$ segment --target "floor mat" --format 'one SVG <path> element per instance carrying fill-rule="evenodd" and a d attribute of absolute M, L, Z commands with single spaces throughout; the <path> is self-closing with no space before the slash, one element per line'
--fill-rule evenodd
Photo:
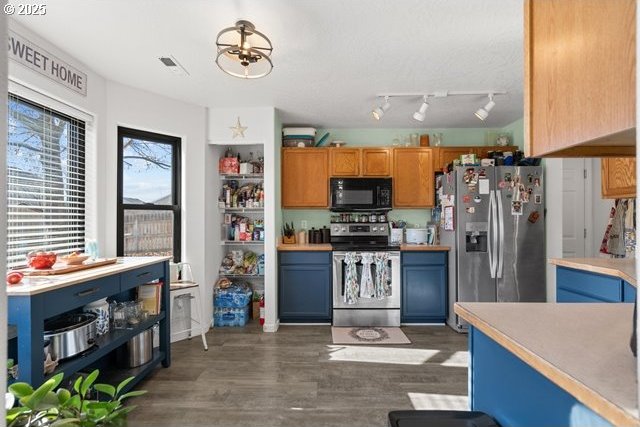
<path fill-rule="evenodd" d="M 411 342 L 400 328 L 394 327 L 332 327 L 332 336 L 333 344 L 364 344 L 368 345 L 373 344 L 411 344 Z"/>

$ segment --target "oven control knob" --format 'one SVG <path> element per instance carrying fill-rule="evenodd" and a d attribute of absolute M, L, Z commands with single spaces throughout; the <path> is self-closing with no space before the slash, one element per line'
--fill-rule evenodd
<path fill-rule="evenodd" d="M 372 229 L 373 232 L 375 232 L 379 229 L 378 228 L 377 226 L 373 226 Z"/>
<path fill-rule="evenodd" d="M 337 233 L 338 232 L 340 231 L 340 227 L 338 226 L 334 226 L 333 228 L 333 232 Z"/>
<path fill-rule="evenodd" d="M 386 227 L 384 225 L 379 227 L 379 231 L 383 232 L 386 231 Z"/>
<path fill-rule="evenodd" d="M 344 232 L 348 231 L 347 230 L 347 228 L 343 226 L 342 228 L 341 226 L 341 231 Z"/>

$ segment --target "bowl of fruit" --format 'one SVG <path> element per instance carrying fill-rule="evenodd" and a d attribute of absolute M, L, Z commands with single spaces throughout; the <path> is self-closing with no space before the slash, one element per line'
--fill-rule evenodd
<path fill-rule="evenodd" d="M 55 263 L 57 259 L 57 255 L 53 252 L 49 252 L 40 250 L 38 251 L 32 251 L 27 254 L 27 263 L 29 267 L 40 270 L 45 269 L 50 269 Z"/>
<path fill-rule="evenodd" d="M 59 260 L 68 265 L 79 265 L 89 258 L 89 256 L 85 254 L 76 252 L 73 252 L 69 254 L 69 255 L 61 257 Z"/>

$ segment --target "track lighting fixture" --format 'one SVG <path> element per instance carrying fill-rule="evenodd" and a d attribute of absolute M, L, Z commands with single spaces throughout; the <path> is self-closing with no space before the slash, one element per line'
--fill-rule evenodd
<path fill-rule="evenodd" d="M 479 119 L 484 121 L 489 115 L 490 111 L 495 107 L 494 96 L 507 94 L 507 91 L 489 90 L 482 91 L 440 91 L 424 93 L 384 93 L 376 95 L 379 98 L 384 98 L 384 102 L 371 112 L 374 119 L 380 120 L 391 107 L 390 98 L 413 98 L 422 97 L 422 102 L 418 110 L 414 112 L 412 116 L 416 121 L 423 122 L 426 117 L 426 112 L 430 106 L 426 99 L 431 98 L 444 98 L 452 96 L 474 96 L 483 95 L 488 96 L 489 102 L 483 107 L 478 109 L 475 114 Z"/>
<path fill-rule="evenodd" d="M 429 105 L 427 102 L 427 96 L 423 96 L 423 101 L 419 108 L 419 110 L 414 113 L 413 116 L 414 119 L 421 122 L 424 121 L 426 114 L 427 108 L 428 110 Z"/>
<path fill-rule="evenodd" d="M 372 115 L 376 120 L 380 120 L 389 109 L 390 109 L 391 105 L 389 101 L 389 96 L 385 96 L 384 98 L 384 102 L 381 106 L 377 107 L 372 111 Z"/>
<path fill-rule="evenodd" d="M 475 112 L 475 116 L 479 119 L 483 121 L 489 116 L 490 111 L 494 108 L 495 104 L 493 100 L 493 95 L 492 93 L 488 95 L 489 101 L 484 107 L 480 108 Z"/>

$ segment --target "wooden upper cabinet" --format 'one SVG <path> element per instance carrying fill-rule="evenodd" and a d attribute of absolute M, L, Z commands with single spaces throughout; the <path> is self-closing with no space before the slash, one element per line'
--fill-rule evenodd
<path fill-rule="evenodd" d="M 388 148 L 363 148 L 361 157 L 362 161 L 362 176 L 366 176 L 387 177 L 392 175 L 392 160 L 393 150 Z"/>
<path fill-rule="evenodd" d="M 525 4 L 525 71 L 524 108 L 525 151 L 528 156 L 573 157 L 631 156 L 635 154 L 636 36 L 636 0 L 527 0 Z"/>
<path fill-rule="evenodd" d="M 434 188 L 433 149 L 429 148 L 395 148 L 393 152 L 394 171 L 393 190 L 394 207 L 401 208 L 411 208 L 434 207 Z"/>
<path fill-rule="evenodd" d="M 361 149 L 336 148 L 329 149 L 330 155 L 330 176 L 342 177 L 353 176 L 358 176 L 360 173 Z"/>
<path fill-rule="evenodd" d="M 314 207 L 323 208 L 328 207 L 329 203 L 329 154 L 327 148 L 284 148 L 282 152 L 282 174 L 281 178 L 282 194 L 282 208 L 310 208 Z"/>
<path fill-rule="evenodd" d="M 434 171 L 442 171 L 448 164 L 453 162 L 454 159 L 459 159 L 461 155 L 467 154 L 476 153 L 476 147 L 471 146 L 467 147 L 441 147 L 443 146 L 437 148 L 436 155 L 437 153 L 437 161 L 434 165 Z"/>
<path fill-rule="evenodd" d="M 636 198 L 636 178 L 635 174 L 636 166 L 636 158 L 624 157 L 626 158 L 603 158 L 601 165 L 601 176 L 602 180 L 601 185 L 602 193 L 602 197 L 606 199 L 629 198 Z"/>

